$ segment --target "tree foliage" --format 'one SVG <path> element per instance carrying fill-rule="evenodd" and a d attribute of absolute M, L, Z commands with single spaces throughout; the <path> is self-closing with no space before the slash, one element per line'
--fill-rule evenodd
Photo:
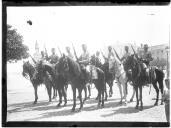
<path fill-rule="evenodd" d="M 6 46 L 7 50 L 6 48 L 7 52 L 7 61 L 12 62 L 10 61 L 15 61 L 23 59 L 28 57 L 29 56 L 28 51 L 29 50 L 27 46 L 23 44 L 23 38 L 19 33 L 18 34 L 16 29 L 12 29 L 12 26 L 11 25 L 7 25 L 7 40 L 6 38 L 7 44 Z"/>

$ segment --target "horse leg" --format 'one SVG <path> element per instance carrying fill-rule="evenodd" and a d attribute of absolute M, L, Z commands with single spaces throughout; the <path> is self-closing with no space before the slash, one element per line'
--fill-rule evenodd
<path fill-rule="evenodd" d="M 133 102 L 133 97 L 134 99 L 135 93 L 136 92 L 133 86 L 133 92 L 132 96 L 130 100 L 130 102 Z"/>
<path fill-rule="evenodd" d="M 137 103 L 135 109 L 138 109 L 139 103 L 138 92 L 138 88 L 136 84 L 135 87 L 136 97 Z"/>
<path fill-rule="evenodd" d="M 120 83 L 118 81 L 117 83 L 120 93 L 121 99 L 119 103 L 120 104 L 122 104 L 122 97 L 123 99 L 122 94 L 122 88 Z"/>
<path fill-rule="evenodd" d="M 83 104 L 87 99 L 87 89 L 85 85 L 84 88 L 83 88 L 85 93 L 85 97 L 83 101 Z"/>
<path fill-rule="evenodd" d="M 76 104 L 76 87 L 72 87 L 73 95 L 73 105 L 72 112 L 76 111 L 75 110 Z"/>
<path fill-rule="evenodd" d="M 35 85 L 32 86 L 34 87 L 35 99 L 34 104 L 36 104 L 38 99 L 37 90 L 37 86 Z"/>
<path fill-rule="evenodd" d="M 105 85 L 101 91 L 102 95 L 102 107 L 104 107 L 104 93 L 106 93 L 106 90 L 104 88 L 106 88 L 106 85 Z M 106 100 L 107 100 L 106 96 L 105 99 Z"/>
<path fill-rule="evenodd" d="M 123 84 L 123 90 L 125 102 L 126 105 L 127 103 L 127 83 L 123 83 L 122 86 Z"/>
<path fill-rule="evenodd" d="M 104 89 L 103 89 L 105 93 L 105 101 L 107 101 L 108 95 L 107 94 L 107 90 L 106 86 L 107 86 L 105 82 L 104 84 Z"/>
<path fill-rule="evenodd" d="M 60 107 L 62 102 L 62 94 L 60 89 L 58 89 L 59 98 L 59 102 L 57 106 L 58 107 Z"/>
<path fill-rule="evenodd" d="M 161 92 L 162 97 L 163 95 L 163 80 L 159 81 L 158 80 L 160 90 Z M 163 100 L 161 100 L 161 105 L 163 105 Z"/>
<path fill-rule="evenodd" d="M 154 87 L 157 94 L 156 98 L 156 102 L 155 102 L 154 106 L 158 105 L 159 92 L 159 90 L 157 86 L 157 82 L 155 82 L 157 81 L 153 82 L 153 87 Z"/>
<path fill-rule="evenodd" d="M 47 89 L 49 98 L 49 102 L 51 102 L 51 95 L 52 85 L 51 87 L 50 82 L 49 84 L 48 82 L 49 86 L 47 84 Z"/>
<path fill-rule="evenodd" d="M 51 99 L 55 99 L 55 87 L 53 87 L 53 98 Z"/>
<path fill-rule="evenodd" d="M 113 92 L 112 87 L 112 82 L 109 83 L 109 89 L 110 87 L 109 92 L 109 97 L 112 97 Z"/>
<path fill-rule="evenodd" d="M 79 94 L 80 104 L 80 106 L 79 110 L 80 112 L 83 107 L 82 96 L 82 89 L 80 87 L 78 90 Z"/>
<path fill-rule="evenodd" d="M 143 106 L 142 95 L 142 86 L 139 87 L 140 91 L 140 101 L 141 103 L 140 110 L 143 110 Z"/>
<path fill-rule="evenodd" d="M 88 97 L 90 100 L 91 92 L 90 83 L 88 86 L 89 95 Z"/>
<path fill-rule="evenodd" d="M 101 101 L 101 91 L 102 90 L 98 89 L 98 107 L 100 107 Z"/>
<path fill-rule="evenodd" d="M 64 97 L 64 102 L 65 100 L 64 106 L 66 106 L 67 102 L 67 95 L 65 87 L 62 88 L 62 93 Z"/>

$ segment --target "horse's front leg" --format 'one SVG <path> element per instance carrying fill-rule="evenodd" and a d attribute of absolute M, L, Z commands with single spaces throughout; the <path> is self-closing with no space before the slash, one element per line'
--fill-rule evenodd
<path fill-rule="evenodd" d="M 73 105 L 72 112 L 76 111 L 75 110 L 76 104 L 76 87 L 72 87 L 73 93 Z"/>
<path fill-rule="evenodd" d="M 51 93 L 52 87 L 50 83 L 49 83 L 47 84 L 46 85 L 46 86 L 49 98 L 49 102 L 51 102 Z"/>
<path fill-rule="evenodd" d="M 59 103 L 58 103 L 57 107 L 60 107 L 62 102 L 62 94 L 60 89 L 58 88 L 59 99 Z"/>
<path fill-rule="evenodd" d="M 98 107 L 100 107 L 101 102 L 101 98 L 102 90 L 98 89 Z"/>
<path fill-rule="evenodd" d="M 123 85 L 123 90 L 125 102 L 126 105 L 127 103 L 127 84 L 125 83 L 121 84 Z"/>
<path fill-rule="evenodd" d="M 109 97 L 112 97 L 113 92 L 112 88 L 113 84 L 113 81 L 110 81 L 109 84 L 109 89 L 110 87 L 109 92 Z"/>
<path fill-rule="evenodd" d="M 89 94 L 88 99 L 90 99 L 91 95 L 91 90 L 90 83 L 88 83 L 88 88 Z"/>
<path fill-rule="evenodd" d="M 67 102 L 67 89 L 66 91 L 65 87 L 62 88 L 62 93 L 64 97 L 64 102 L 65 100 L 64 106 L 66 106 Z"/>
<path fill-rule="evenodd" d="M 122 89 L 121 85 L 117 80 L 117 83 L 119 90 L 121 98 L 121 99 L 119 103 L 120 104 L 122 104 L 122 98 L 123 100 L 122 93 Z"/>
<path fill-rule="evenodd" d="M 140 110 L 143 110 L 143 106 L 142 95 L 142 86 L 139 87 L 140 91 L 140 99 L 141 105 Z"/>
<path fill-rule="evenodd" d="M 78 90 L 79 94 L 80 104 L 80 106 L 79 110 L 80 112 L 83 107 L 82 96 L 82 89 L 80 87 Z"/>
<path fill-rule="evenodd" d="M 83 104 L 87 99 L 87 89 L 85 85 L 83 88 L 85 93 L 85 98 L 84 96 Z"/>
<path fill-rule="evenodd" d="M 133 102 L 133 99 L 135 95 L 135 90 L 133 86 L 133 92 L 132 96 L 130 100 L 130 102 Z"/>
<path fill-rule="evenodd" d="M 36 104 L 38 99 L 37 90 L 38 85 L 37 87 L 37 85 L 33 85 L 34 89 L 35 96 L 35 100 L 33 104 Z"/>
<path fill-rule="evenodd" d="M 138 109 L 139 104 L 138 93 L 138 86 L 137 85 L 133 85 L 136 87 L 134 87 L 136 92 L 136 97 L 137 103 L 135 108 Z"/>

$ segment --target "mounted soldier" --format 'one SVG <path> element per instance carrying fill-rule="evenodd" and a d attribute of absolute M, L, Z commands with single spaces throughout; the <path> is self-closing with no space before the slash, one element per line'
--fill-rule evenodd
<path fill-rule="evenodd" d="M 36 79 L 38 71 L 37 67 L 38 69 L 38 65 L 42 59 L 42 56 L 40 52 L 39 51 L 39 47 L 37 42 L 36 41 L 35 48 L 35 53 L 33 54 L 33 58 L 32 59 L 34 63 L 33 64 L 33 65 L 35 69 L 35 71 L 32 78 L 31 79 L 31 80 Z"/>
<path fill-rule="evenodd" d="M 102 65 L 100 57 L 100 52 L 98 51 L 96 51 L 96 55 L 95 53 L 91 58 L 91 63 L 96 67 L 101 68 Z"/>
<path fill-rule="evenodd" d="M 74 59 L 74 57 L 71 52 L 70 49 L 71 48 L 67 46 L 66 48 L 67 56 L 73 59 Z"/>
<path fill-rule="evenodd" d="M 52 48 L 51 51 L 52 53 L 50 57 L 49 55 L 49 62 L 52 64 L 56 64 L 57 63 L 59 58 L 57 54 L 56 53 L 55 48 Z"/>
<path fill-rule="evenodd" d="M 150 51 L 148 51 L 148 46 L 146 43 L 144 46 L 144 50 L 141 56 L 140 57 L 140 58 L 143 63 L 143 68 L 145 71 L 148 84 L 149 83 L 151 83 L 151 76 L 154 75 L 153 72 L 153 70 L 150 71 L 150 61 L 152 61 L 153 60 L 152 55 Z"/>
<path fill-rule="evenodd" d="M 112 66 L 114 55 L 114 53 L 112 51 L 112 46 L 108 46 L 108 56 L 107 60 L 109 63 L 109 72 L 111 72 L 111 73 L 115 70 L 111 68 Z"/>
<path fill-rule="evenodd" d="M 129 51 L 129 47 L 127 46 L 125 46 L 125 52 L 122 58 L 121 57 L 121 61 L 123 62 L 123 65 L 128 57 L 129 56 L 131 55 Z"/>

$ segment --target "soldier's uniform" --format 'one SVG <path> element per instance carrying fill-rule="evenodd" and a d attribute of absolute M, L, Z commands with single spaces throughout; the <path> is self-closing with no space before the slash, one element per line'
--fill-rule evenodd
<path fill-rule="evenodd" d="M 112 73 L 113 73 L 114 69 L 113 62 L 114 57 L 114 53 L 111 51 L 109 51 L 108 56 L 109 68 L 109 72 Z M 112 69 L 112 67 L 113 67 L 113 68 Z"/>
<path fill-rule="evenodd" d="M 49 58 L 49 62 L 52 64 L 56 64 L 58 61 L 58 56 L 56 54 L 52 54 Z"/>
<path fill-rule="evenodd" d="M 154 73 L 154 69 L 153 67 L 150 71 L 150 61 L 152 61 L 153 60 L 151 52 L 147 50 L 145 52 L 145 49 L 142 53 L 142 55 L 140 57 L 142 61 L 143 69 L 144 69 L 146 74 L 148 84 L 149 83 L 151 83 L 151 76 L 153 76 L 153 78 L 155 74 Z M 147 48 L 148 50 L 148 45 L 146 44 L 145 43 L 144 48 Z"/>

